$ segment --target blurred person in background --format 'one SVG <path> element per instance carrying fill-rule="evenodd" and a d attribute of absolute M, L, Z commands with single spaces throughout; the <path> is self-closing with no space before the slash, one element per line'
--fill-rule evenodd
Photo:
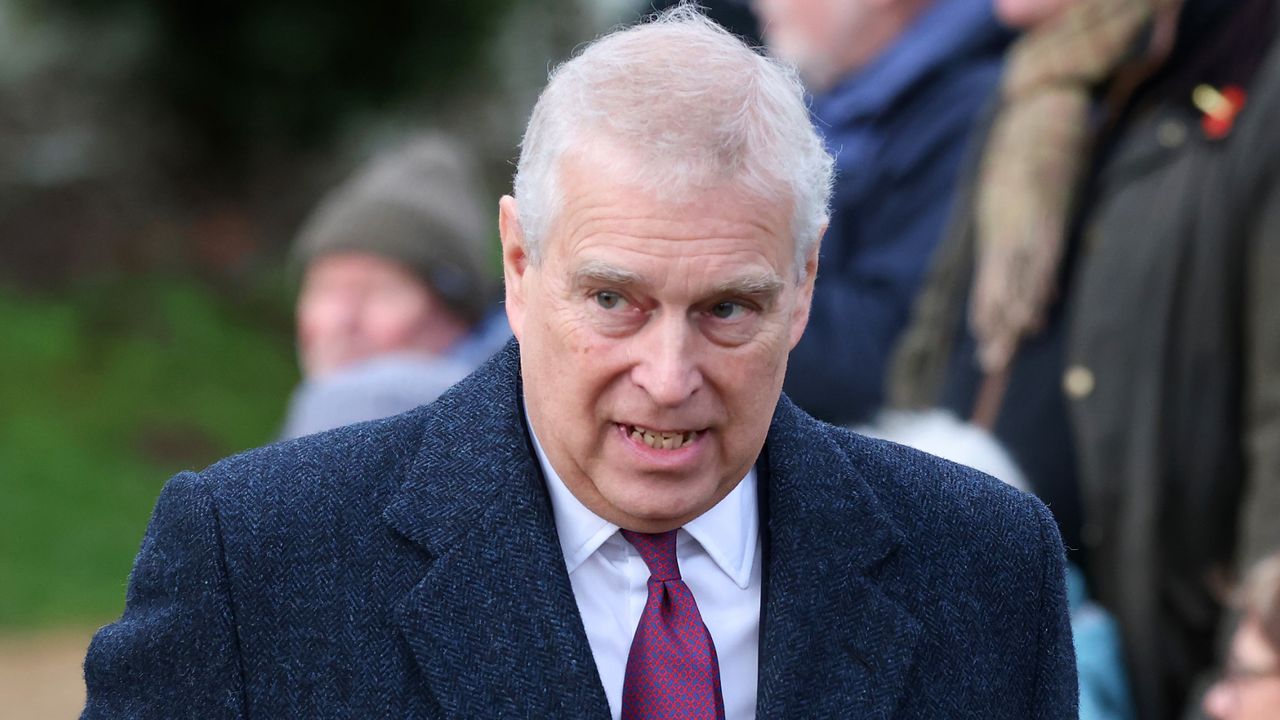
<path fill-rule="evenodd" d="M 989 0 L 753 0 L 770 52 L 796 65 L 811 93 L 813 121 L 837 160 L 837 176 L 830 225 L 824 239 L 810 323 L 803 339 L 791 355 L 785 390 L 800 406 L 820 419 L 843 424 L 868 420 L 882 404 L 885 369 L 894 343 L 906 323 L 933 250 L 944 229 L 956 180 L 975 118 L 996 87 L 1008 34 L 994 19 Z"/>
<path fill-rule="evenodd" d="M 1214 598 L 1231 573 L 1280 543 L 1280 276 L 1280 50 L 1274 46 L 1278 17 L 1276 0 L 999 0 L 995 6 L 1004 20 L 1027 30 L 1012 52 L 981 153 L 967 172 L 954 225 L 939 251 L 895 361 L 891 393 L 895 405 L 920 408 L 938 404 L 994 430 L 1058 518 L 1071 558 L 1085 565 L 1099 599 L 1120 621 L 1140 718 L 1154 720 L 1178 717 L 1194 678 L 1213 664 L 1220 613 Z"/>
<path fill-rule="evenodd" d="M 510 337 L 504 317 L 496 311 L 497 272 L 488 247 L 493 240 L 486 195 L 481 191 L 472 161 L 455 139 L 439 135 L 421 138 L 375 159 L 322 202 L 297 236 L 292 260 L 302 269 L 302 285 L 297 304 L 297 343 L 304 379 L 291 400 L 282 435 L 292 437 L 400 413 L 429 402 L 472 371 Z"/>
<path fill-rule="evenodd" d="M 1233 636 L 1224 674 L 1210 690 L 1204 701 L 1204 711 L 1215 720 L 1280 720 L 1280 552 L 1257 564 L 1249 574 L 1243 587 L 1242 602 L 1243 618 Z"/>

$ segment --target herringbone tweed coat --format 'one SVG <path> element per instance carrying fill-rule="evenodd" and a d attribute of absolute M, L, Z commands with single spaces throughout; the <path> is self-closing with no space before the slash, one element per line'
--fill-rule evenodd
<path fill-rule="evenodd" d="M 124 616 L 98 633 L 86 658 L 87 718 L 609 718 L 608 708 L 566 573 L 547 495 L 521 417 L 518 348 L 515 343 L 435 403 L 400 416 L 262 448 L 171 479 L 160 497 L 131 576 Z M 767 718 L 1076 718 L 1076 681 L 1064 592 L 1062 548 L 1052 518 L 1038 501 L 964 467 L 816 422 L 783 398 L 778 405 L 760 464 L 765 558 L 758 715 Z"/>

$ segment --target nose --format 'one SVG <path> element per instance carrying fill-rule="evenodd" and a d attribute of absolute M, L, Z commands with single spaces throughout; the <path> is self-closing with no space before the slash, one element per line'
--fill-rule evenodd
<path fill-rule="evenodd" d="M 646 332 L 637 337 L 637 358 L 632 370 L 633 381 L 645 391 L 655 404 L 664 407 L 677 407 L 697 393 L 704 383 L 700 366 L 698 338 L 686 317 L 672 315 L 658 317 L 652 322 Z"/>

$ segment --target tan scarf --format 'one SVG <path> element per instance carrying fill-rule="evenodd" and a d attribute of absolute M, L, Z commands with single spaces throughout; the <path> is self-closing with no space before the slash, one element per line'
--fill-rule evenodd
<path fill-rule="evenodd" d="M 1076 0 L 1059 15 L 1025 35 L 1012 47 L 1002 83 L 1000 105 L 982 158 L 976 202 L 977 259 L 969 319 L 977 341 L 979 364 L 989 376 L 1004 373 L 1020 341 L 1038 330 L 1055 293 L 1072 206 L 1089 151 L 1090 94 L 1127 59 L 1140 33 L 1163 7 L 1177 4 L 1179 0 Z"/>

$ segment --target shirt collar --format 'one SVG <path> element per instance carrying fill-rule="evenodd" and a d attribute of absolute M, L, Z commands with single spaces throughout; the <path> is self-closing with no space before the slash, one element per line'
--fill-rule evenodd
<path fill-rule="evenodd" d="M 683 528 L 707 553 L 719 568 L 741 588 L 747 588 L 758 542 L 757 478 L 753 467 L 739 484 L 722 500 L 706 512 L 686 524 Z M 525 418 L 539 463 L 545 477 L 551 501 L 556 528 L 568 572 L 572 573 L 619 530 L 618 526 L 601 518 L 579 501 L 568 488 L 548 460 L 526 413 Z"/>
<path fill-rule="evenodd" d="M 965 57 L 987 55 L 994 57 L 1012 35 L 995 18 L 990 0 L 941 0 L 923 13 L 886 49 L 869 64 L 843 78 L 834 88 L 813 98 L 813 114 L 824 123 L 837 127 L 854 118 L 878 115 L 886 111 L 900 98 L 907 96 L 914 87 L 937 72 Z"/>

